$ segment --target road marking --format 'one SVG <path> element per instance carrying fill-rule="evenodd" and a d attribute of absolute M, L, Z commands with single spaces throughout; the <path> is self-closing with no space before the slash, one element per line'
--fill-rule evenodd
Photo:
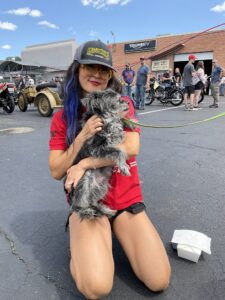
<path fill-rule="evenodd" d="M 17 134 L 26 133 L 34 131 L 34 129 L 30 127 L 15 127 L 17 128 L 12 128 L 0 129 L 0 133 L 4 133 Z"/>
<path fill-rule="evenodd" d="M 185 107 L 184 106 L 183 104 L 178 106 L 165 108 L 155 110 L 149 111 L 138 113 L 136 114 L 141 115 L 150 114 L 152 113 L 164 111 L 169 110 L 181 108 Z M 207 100 L 203 102 L 206 104 L 212 103 L 212 101 L 207 101 Z M 207 107 L 202 106 L 204 107 L 199 106 L 202 108 L 209 108 L 206 106 Z M 220 102 L 220 105 L 224 103 L 222 102 Z"/>
<path fill-rule="evenodd" d="M 180 107 L 184 107 L 184 105 L 180 106 L 172 107 L 161 109 L 150 111 L 139 113 L 137 114 L 139 115 L 150 114 L 151 113 L 164 111 L 169 110 L 176 109 Z"/>

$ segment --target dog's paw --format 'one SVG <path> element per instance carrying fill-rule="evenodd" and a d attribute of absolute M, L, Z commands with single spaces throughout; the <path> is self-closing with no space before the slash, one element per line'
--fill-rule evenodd
<path fill-rule="evenodd" d="M 121 165 L 123 166 L 119 166 L 119 168 L 122 174 L 126 176 L 130 176 L 131 175 L 129 170 L 129 166 L 126 164 Z"/>

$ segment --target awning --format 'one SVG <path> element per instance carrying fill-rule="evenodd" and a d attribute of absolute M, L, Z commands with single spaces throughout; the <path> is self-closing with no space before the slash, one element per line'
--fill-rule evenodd
<path fill-rule="evenodd" d="M 0 63 L 0 72 L 21 72 L 38 71 L 42 71 L 46 70 L 47 67 L 38 65 L 30 64 L 26 62 L 18 61 L 14 61 L 6 60 Z"/>
<path fill-rule="evenodd" d="M 149 59 L 154 60 L 162 58 L 175 52 L 176 51 L 177 51 L 184 47 L 184 44 L 180 44 L 182 43 L 178 44 L 177 44 L 165 50 L 161 50 L 161 52 L 159 51 L 158 53 L 154 54 L 153 55 L 149 57 Z"/>

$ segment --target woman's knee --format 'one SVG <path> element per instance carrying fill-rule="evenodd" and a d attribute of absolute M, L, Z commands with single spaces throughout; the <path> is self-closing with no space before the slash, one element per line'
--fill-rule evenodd
<path fill-rule="evenodd" d="M 112 288 L 113 284 L 113 274 L 107 274 L 107 276 L 105 276 L 101 275 L 96 272 L 95 274 L 91 274 L 89 273 L 84 276 L 75 273 L 75 269 L 74 268 L 71 259 L 70 266 L 70 270 L 73 278 L 76 284 L 78 290 L 88 299 L 98 299 L 107 296 L 110 292 Z"/>
<path fill-rule="evenodd" d="M 76 285 L 79 291 L 88 299 L 100 299 L 107 296 L 111 291 L 113 283 L 113 280 L 108 278 L 97 278 L 99 277 L 95 275 L 93 276 L 88 276 L 88 278 L 78 279 L 76 281 Z"/>
<path fill-rule="evenodd" d="M 152 276 L 146 279 L 144 283 L 151 291 L 156 292 L 160 292 L 165 290 L 168 288 L 170 281 L 171 272 L 170 267 L 168 269 L 158 275 L 155 275 L 153 278 Z"/>

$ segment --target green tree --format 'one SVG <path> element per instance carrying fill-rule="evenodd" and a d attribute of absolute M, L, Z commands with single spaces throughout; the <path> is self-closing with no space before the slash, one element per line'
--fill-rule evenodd
<path fill-rule="evenodd" d="M 17 56 L 9 56 L 11 57 L 7 57 L 6 60 L 17 61 L 21 61 L 22 60 L 21 57 Z"/>

